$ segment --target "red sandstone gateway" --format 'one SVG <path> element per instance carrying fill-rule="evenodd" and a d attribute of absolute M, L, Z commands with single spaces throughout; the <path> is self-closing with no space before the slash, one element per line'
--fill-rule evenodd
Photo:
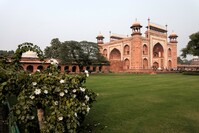
<path fill-rule="evenodd" d="M 142 36 L 141 29 L 142 27 L 138 21 L 134 22 L 130 28 L 132 29 L 132 33 L 130 37 L 126 36 L 122 36 L 117 34 L 111 34 L 110 37 L 110 42 L 104 43 L 103 40 L 104 38 L 102 34 L 100 34 L 96 37 L 100 50 L 100 51 L 110 62 L 110 66 L 109 70 L 113 72 L 150 72 L 154 70 L 176 70 L 177 68 L 177 38 L 178 36 L 173 32 L 168 37 L 167 32 L 167 26 L 161 26 L 150 22 L 150 19 L 148 19 L 148 24 L 147 29 L 145 32 L 145 36 Z M 168 40 L 169 37 L 169 42 Z"/>

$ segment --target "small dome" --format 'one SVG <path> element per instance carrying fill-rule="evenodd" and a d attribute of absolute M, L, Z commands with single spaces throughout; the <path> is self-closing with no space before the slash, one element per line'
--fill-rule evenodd
<path fill-rule="evenodd" d="M 104 36 L 100 33 L 102 32 L 100 32 L 97 37 L 102 37 Z"/>
<path fill-rule="evenodd" d="M 32 51 L 28 51 L 24 53 L 23 52 L 22 57 L 24 57 L 37 58 L 38 58 L 37 53 Z"/>
<path fill-rule="evenodd" d="M 140 23 L 141 22 L 135 21 L 135 23 L 134 21 L 131 27 L 131 28 L 136 27 L 142 28 L 140 27 L 142 27 Z"/>
<path fill-rule="evenodd" d="M 178 37 L 176 33 L 174 32 L 172 32 L 169 37 Z"/>
<path fill-rule="evenodd" d="M 141 22 L 136 21 L 134 22 L 133 22 L 132 26 L 141 26 L 140 23 Z"/>

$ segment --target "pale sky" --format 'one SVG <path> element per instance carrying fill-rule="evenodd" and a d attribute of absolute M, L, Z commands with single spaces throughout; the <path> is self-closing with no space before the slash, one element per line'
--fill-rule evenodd
<path fill-rule="evenodd" d="M 74 40 L 79 41 L 85 40 L 88 41 L 96 42 L 96 36 L 101 32 L 105 37 L 105 42 L 109 41 L 109 32 L 127 35 L 131 35 L 131 31 L 130 27 L 136 19 L 143 25 L 142 32 L 143 34 L 146 29 L 147 23 L 147 19 L 150 18 L 151 22 L 159 24 L 163 26 L 167 24 L 168 26 L 168 35 L 173 31 L 178 35 L 178 55 L 181 55 L 180 50 L 185 47 L 189 40 L 189 35 L 198 31 L 199 31 L 199 0 L 0 0 L 0 50 L 16 50 L 17 46 L 25 42 L 30 42 L 38 46 L 43 50 L 46 46 L 50 46 L 50 43 L 53 38 L 58 38 L 62 41 Z"/>

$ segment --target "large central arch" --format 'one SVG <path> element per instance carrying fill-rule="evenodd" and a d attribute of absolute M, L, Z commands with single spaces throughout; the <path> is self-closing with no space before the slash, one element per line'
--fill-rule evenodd
<path fill-rule="evenodd" d="M 123 70 L 123 62 L 121 60 L 121 53 L 118 49 L 114 48 L 110 53 L 109 59 L 110 61 L 110 70 L 114 72 L 118 72 Z"/>
<path fill-rule="evenodd" d="M 156 58 L 162 58 L 164 54 L 164 50 L 162 45 L 159 43 L 158 43 L 154 45 L 153 50 L 153 57 Z"/>
<path fill-rule="evenodd" d="M 111 60 L 121 60 L 121 54 L 119 50 L 115 48 L 110 52 L 110 57 L 109 55 L 110 59 Z"/>

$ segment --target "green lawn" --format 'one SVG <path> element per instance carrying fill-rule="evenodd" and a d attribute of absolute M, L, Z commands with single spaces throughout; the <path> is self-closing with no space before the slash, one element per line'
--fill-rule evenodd
<path fill-rule="evenodd" d="M 88 132 L 89 129 L 93 133 L 199 133 L 199 76 L 195 76 L 176 74 L 159 74 L 155 75 L 133 74 L 104 74 L 99 75 L 91 75 L 87 80 L 86 87 L 93 90 L 99 95 L 84 123 L 84 127 L 85 129 L 81 132 Z"/>

